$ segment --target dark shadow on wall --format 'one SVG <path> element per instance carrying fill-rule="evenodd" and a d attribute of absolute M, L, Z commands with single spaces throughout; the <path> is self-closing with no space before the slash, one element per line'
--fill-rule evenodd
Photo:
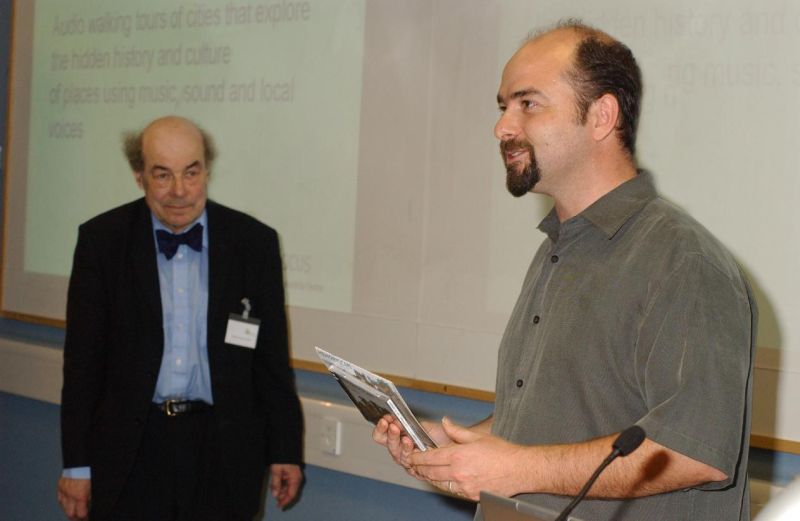
<path fill-rule="evenodd" d="M 777 423 L 777 407 L 780 382 L 785 373 L 772 370 L 781 368 L 783 340 L 779 322 L 771 300 L 760 284 L 755 274 L 746 267 L 741 266 L 749 281 L 758 306 L 758 335 L 756 344 L 758 352 L 756 356 L 757 365 L 767 365 L 763 370 L 754 369 L 752 424 L 757 435 L 759 432 L 774 433 Z M 776 469 L 776 456 L 775 451 L 751 448 L 749 470 L 751 477 L 771 482 L 775 481 L 778 473 Z"/>

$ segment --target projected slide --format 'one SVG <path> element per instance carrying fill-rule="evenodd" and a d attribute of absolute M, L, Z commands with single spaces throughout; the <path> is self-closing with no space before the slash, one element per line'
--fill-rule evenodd
<path fill-rule="evenodd" d="M 220 155 L 212 169 L 210 197 L 224 204 L 229 203 L 275 227 L 281 233 L 289 303 L 295 306 L 350 311 L 351 299 L 363 48 L 364 0 L 330 2 L 289 0 L 176 2 L 140 1 L 135 3 L 38 1 L 34 9 L 24 266 L 24 272 L 60 276 L 68 275 L 78 224 L 93 215 L 140 196 L 120 150 L 120 134 L 163 114 L 179 114 L 197 121 L 215 137 Z"/>

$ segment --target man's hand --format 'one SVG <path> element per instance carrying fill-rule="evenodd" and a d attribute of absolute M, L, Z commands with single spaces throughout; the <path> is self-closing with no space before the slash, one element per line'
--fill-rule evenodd
<path fill-rule="evenodd" d="M 282 509 L 291 503 L 297 495 L 303 478 L 301 469 L 298 465 L 292 464 L 272 464 L 270 468 L 271 479 L 270 480 L 270 487 L 273 497 L 276 498 L 278 507 Z"/>
<path fill-rule="evenodd" d="M 385 446 L 395 462 L 406 470 L 408 474 L 418 479 L 424 479 L 416 474 L 409 460 L 409 456 L 417 450 L 410 437 L 403 433 L 402 426 L 390 415 L 386 415 L 377 423 L 373 433 L 373 440 L 379 444 Z M 424 421 L 420 423 L 429 435 L 439 447 L 450 445 L 452 441 L 445 432 L 441 425 Z"/>
<path fill-rule="evenodd" d="M 480 490 L 484 490 L 505 496 L 511 496 L 521 491 L 520 472 L 516 472 L 516 467 L 522 458 L 523 447 L 505 441 L 500 438 L 482 431 L 458 426 L 445 417 L 442 422 L 443 433 L 453 441 L 447 446 L 422 452 L 418 451 L 408 456 L 407 460 L 416 476 L 429 482 L 441 489 L 478 502 Z"/>
<path fill-rule="evenodd" d="M 89 509 L 89 504 L 91 497 L 91 480 L 87 479 L 75 479 L 62 477 L 59 480 L 57 488 L 57 496 L 59 503 L 67 517 L 72 521 L 82 521 L 88 519 Z"/>

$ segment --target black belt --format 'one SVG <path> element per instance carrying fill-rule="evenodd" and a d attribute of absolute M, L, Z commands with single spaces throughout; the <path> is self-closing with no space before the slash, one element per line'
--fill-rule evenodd
<path fill-rule="evenodd" d="M 202 411 L 211 409 L 212 405 L 200 400 L 168 400 L 162 403 L 153 403 L 152 405 L 154 409 L 168 416 L 176 416 L 184 414 Z"/>

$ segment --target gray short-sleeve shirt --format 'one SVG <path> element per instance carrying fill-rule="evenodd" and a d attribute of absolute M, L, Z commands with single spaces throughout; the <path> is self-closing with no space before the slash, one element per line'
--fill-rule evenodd
<path fill-rule="evenodd" d="M 553 211 L 539 226 L 548 235 L 533 260 L 503 338 L 499 353 L 493 433 L 513 442 L 523 444 L 575 443 L 617 432 L 638 423 L 653 441 L 721 470 L 730 477 L 727 481 L 635 500 L 587 500 L 574 513 L 587 519 L 622 520 L 733 520 L 750 518 L 746 469 L 748 452 L 752 363 L 757 311 L 749 287 L 732 256 L 709 232 L 687 214 L 658 196 L 649 173 L 641 172 L 571 219 L 560 224 Z M 521 498 L 560 510 L 570 499 L 532 493 Z"/>

